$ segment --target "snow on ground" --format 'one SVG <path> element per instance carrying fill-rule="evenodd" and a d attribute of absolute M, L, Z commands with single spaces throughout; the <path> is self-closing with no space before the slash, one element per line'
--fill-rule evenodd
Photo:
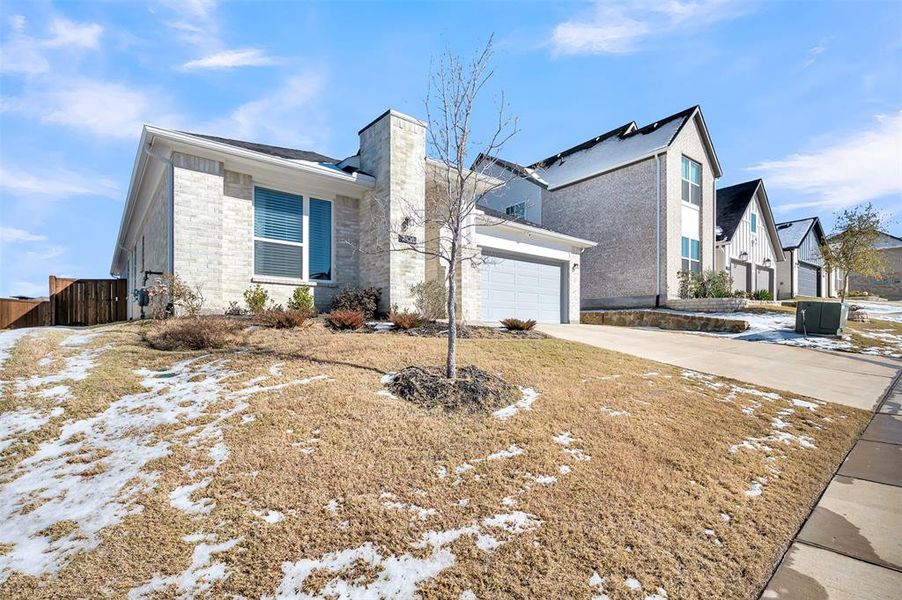
<path fill-rule="evenodd" d="M 148 582 L 131 590 L 128 595 L 129 599 L 137 600 L 150 597 L 158 593 L 173 587 L 179 592 L 177 597 L 181 599 L 194 598 L 207 592 L 215 582 L 228 578 L 228 573 L 225 563 L 212 561 L 214 555 L 231 549 L 240 542 L 241 538 L 232 539 L 221 543 L 212 543 L 217 539 L 215 535 L 194 534 L 182 538 L 183 542 L 196 544 L 193 552 L 191 565 L 180 574 L 164 577 L 156 575 Z"/>
<path fill-rule="evenodd" d="M 872 319 L 877 319 L 897 322 L 902 324 L 902 302 L 882 303 L 858 301 L 852 298 L 846 298 L 847 304 L 859 306 L 867 312 Z"/>
<path fill-rule="evenodd" d="M 213 508 L 211 499 L 192 500 L 191 495 L 209 485 L 210 475 L 230 455 L 223 441 L 223 422 L 247 408 L 247 396 L 289 385 L 304 384 L 303 380 L 267 387 L 257 385 L 230 392 L 222 386 L 223 380 L 239 375 L 226 369 L 227 360 L 219 359 L 200 364 L 198 359 L 185 360 L 164 371 L 136 370 L 146 391 L 124 396 L 96 415 L 64 424 L 57 438 L 42 442 L 35 453 L 14 467 L 7 482 L 0 487 L 0 543 L 12 546 L 0 559 L 0 584 L 14 571 L 36 576 L 58 570 L 75 554 L 98 546 L 101 529 L 118 524 L 126 515 L 143 510 L 135 498 L 156 486 L 157 473 L 142 471 L 148 462 L 169 454 L 172 440 L 182 443 L 192 450 L 192 464 L 182 468 L 193 481 L 172 491 L 170 498 L 173 506 L 191 512 L 208 512 Z M 21 382 L 23 390 L 46 383 L 85 377 L 96 356 L 104 349 L 83 351 L 67 360 L 62 373 Z M 219 572 L 202 561 L 179 581 L 200 581 Z M 159 426 L 183 424 L 168 440 L 160 440 L 154 433 Z M 54 539 L 48 536 L 45 530 L 64 521 L 68 531 Z M 208 557 L 222 545 L 200 545 L 195 552 Z M 200 428 L 192 423 L 201 418 L 207 423 Z M 204 467 L 194 468 L 193 463 L 206 463 Z"/>
<path fill-rule="evenodd" d="M 10 352 L 20 339 L 34 332 L 34 328 L 23 328 L 21 329 L 13 329 L 0 331 L 0 370 L 4 365 Z"/>
<path fill-rule="evenodd" d="M 471 537 L 480 551 L 488 553 L 519 535 L 532 531 L 541 525 L 542 521 L 533 515 L 519 511 L 499 514 L 449 530 L 427 532 L 411 546 L 415 550 L 429 550 L 428 555 L 422 552 L 385 555 L 370 541 L 356 547 L 328 553 L 316 559 L 303 559 L 282 564 L 283 577 L 274 596 L 264 598 L 305 600 L 324 597 L 357 598 L 418 598 L 417 587 L 419 583 L 434 577 L 455 563 L 457 558 L 448 546 L 462 537 Z M 327 572 L 333 576 L 318 589 L 312 591 L 306 580 L 315 572 Z M 362 582 L 352 573 L 364 564 L 371 569 L 375 577 Z"/>
<path fill-rule="evenodd" d="M 65 347 L 75 347 L 84 345 L 93 339 L 102 335 L 102 332 L 85 332 L 83 333 L 76 333 L 69 336 L 60 343 L 60 346 Z"/>
<path fill-rule="evenodd" d="M 494 417 L 501 420 L 505 420 L 515 415 L 521 411 L 530 411 L 532 405 L 538 397 L 538 393 L 534 389 L 530 388 L 518 387 L 522 395 L 521 399 L 515 403 L 495 411 L 493 414 Z"/>

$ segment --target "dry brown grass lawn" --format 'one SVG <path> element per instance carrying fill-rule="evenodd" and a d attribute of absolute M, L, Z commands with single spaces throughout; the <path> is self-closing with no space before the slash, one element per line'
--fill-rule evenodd
<path fill-rule="evenodd" d="M 12 434 L 12 443 L 0 453 L 0 512 L 7 521 L 0 534 L 0 596 L 7 598 L 113 597 L 191 594 L 251 598 L 294 592 L 326 597 L 354 585 L 409 596 L 413 589 L 426 598 L 455 598 L 468 589 L 478 598 L 587 598 L 605 592 L 612 600 L 646 598 L 662 587 L 670 598 L 753 598 L 869 414 L 846 407 L 801 401 L 611 352 L 557 340 L 462 340 L 461 364 L 474 364 L 539 393 L 529 410 L 521 406 L 508 418 L 424 410 L 386 394 L 381 376 L 411 364 L 441 364 L 444 340 L 397 335 L 330 333 L 317 324 L 300 330 L 260 330 L 247 334 L 246 346 L 206 354 L 153 351 L 142 344 L 140 323 L 97 328 L 103 334 L 75 347 L 59 346 L 68 333 L 49 331 L 20 340 L 0 374 L 5 383 L 0 413 L 65 411 L 29 431 Z M 60 466 L 48 480 L 74 482 L 70 498 L 85 490 L 111 490 L 88 515 L 61 514 L 57 525 L 47 513 L 60 499 L 26 478 L 48 450 L 88 445 L 72 454 L 89 458 Z M 16 380 L 59 372 L 69 358 L 97 351 L 86 378 L 68 382 L 65 399 L 37 396 L 54 383 L 20 390 Z M 36 569 L 39 561 L 21 562 L 23 534 L 32 526 L 58 564 Z M 109 479 L 132 468 L 144 456 L 137 475 L 117 492 Z M 91 529 L 110 504 L 122 507 L 104 528 Z M 164 405 L 174 418 L 159 420 Z M 596 571 L 605 584 L 589 584 Z"/>

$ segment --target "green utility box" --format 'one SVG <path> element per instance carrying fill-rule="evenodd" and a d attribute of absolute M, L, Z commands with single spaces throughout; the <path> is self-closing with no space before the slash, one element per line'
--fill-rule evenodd
<path fill-rule="evenodd" d="M 842 335 L 848 316 L 848 307 L 847 303 L 811 301 L 799 301 L 796 308 L 796 318 L 795 331 L 798 333 L 820 335 Z"/>

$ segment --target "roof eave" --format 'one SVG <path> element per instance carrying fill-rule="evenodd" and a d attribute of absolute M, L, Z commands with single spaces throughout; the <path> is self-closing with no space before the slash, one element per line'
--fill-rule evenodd
<path fill-rule="evenodd" d="M 474 213 L 478 219 L 496 219 L 491 223 L 487 224 L 494 227 L 510 227 L 515 229 L 529 232 L 537 236 L 559 241 L 563 241 L 575 247 L 582 248 L 589 248 L 597 246 L 596 242 L 531 225 L 513 220 L 507 220 L 486 215 L 482 210 L 476 209 Z"/>

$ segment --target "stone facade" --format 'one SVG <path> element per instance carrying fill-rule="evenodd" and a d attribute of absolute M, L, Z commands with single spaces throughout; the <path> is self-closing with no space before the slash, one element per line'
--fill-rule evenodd
<path fill-rule="evenodd" d="M 407 249 L 398 240 L 398 234 L 413 236 L 422 245 L 425 234 L 422 216 L 425 210 L 426 163 L 425 156 L 425 124 L 413 118 L 394 111 L 388 111 L 360 132 L 360 163 L 362 170 L 376 177 L 376 186 L 360 204 L 361 242 L 360 278 L 362 285 L 378 287 L 383 289 L 381 309 L 387 311 L 395 305 L 402 309 L 413 309 L 413 299 L 409 287 L 425 279 L 425 261 L 421 253 Z"/>
<path fill-rule="evenodd" d="M 902 247 L 880 250 L 884 263 L 884 273 L 877 277 L 865 277 L 856 273 L 850 274 L 848 287 L 850 291 L 863 291 L 891 300 L 902 300 Z"/>
<path fill-rule="evenodd" d="M 700 298 L 680 299 L 667 299 L 667 307 L 676 310 L 698 312 L 736 312 L 758 307 L 759 308 L 779 305 L 779 302 L 773 301 L 765 301 L 751 300 L 743 298 Z"/>
<path fill-rule="evenodd" d="M 682 314 L 674 312 L 655 310 L 612 310 L 608 311 L 595 311 L 583 312 L 581 316 L 581 324 L 633 327 L 654 327 L 671 330 L 740 333 L 747 330 L 750 324 L 746 321 L 737 319 L 729 319 L 699 315 Z"/>

